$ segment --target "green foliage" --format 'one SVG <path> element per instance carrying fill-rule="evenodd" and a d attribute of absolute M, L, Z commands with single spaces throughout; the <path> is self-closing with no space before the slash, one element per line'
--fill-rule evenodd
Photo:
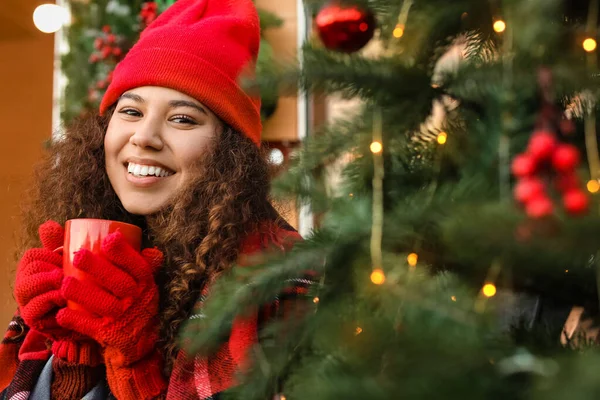
<path fill-rule="evenodd" d="M 561 330 L 571 306 L 581 305 L 597 317 L 600 221 L 598 200 L 592 196 L 588 214 L 578 218 L 564 213 L 559 192 L 551 191 L 556 210 L 552 218 L 532 219 L 513 201 L 510 165 L 514 156 L 525 149 L 543 108 L 539 74 L 546 67 L 552 72 L 551 94 L 562 109 L 586 91 L 595 100 L 599 94 L 596 62 L 581 49 L 582 19 L 570 3 L 553 0 L 458 1 L 426 0 L 413 2 L 401 40 L 391 35 L 406 0 L 367 0 L 360 2 L 378 15 L 380 53 L 339 54 L 310 42 L 303 50 L 303 67 L 288 66 L 251 84 L 259 88 L 275 86 L 287 95 L 299 90 L 361 101 L 359 106 L 341 120 L 320 128 L 304 142 L 292 159 L 289 170 L 274 183 L 274 194 L 308 204 L 319 217 L 319 229 L 287 255 L 251 268 L 236 268 L 220 281 L 206 305 L 206 320 L 189 322 L 183 333 L 191 351 L 209 354 L 223 342 L 237 313 L 269 302 L 294 278 L 301 278 L 310 269 L 317 277 L 303 303 L 310 311 L 270 325 L 263 333 L 261 344 L 252 349 L 253 365 L 240 379 L 242 384 L 230 391 L 231 398 L 263 399 L 281 391 L 289 399 L 423 399 L 440 398 L 475 399 L 589 399 L 600 392 L 594 372 L 600 358 L 597 346 L 559 343 Z M 369 149 L 378 112 L 383 119 L 384 211 L 382 250 L 386 281 L 382 286 L 370 283 L 371 257 L 373 155 Z M 589 179 L 582 114 L 575 114 L 576 132 L 559 139 L 578 146 L 585 160 L 577 172 L 582 183 Z M 446 113 L 438 125 L 425 125 L 436 101 Z M 440 70 L 441 59 L 457 48 L 463 61 Z M 500 294 L 488 299 L 482 295 L 481 286 L 493 281 Z M 504 19 L 509 29 L 501 35 L 491 31 L 494 19 Z M 340 182 L 332 187 L 326 178 L 339 167 Z M 415 251 L 420 257 L 416 268 L 408 265 L 406 256 Z M 440 130 L 447 133 L 448 142 L 441 146 L 435 139 Z M 522 298 L 537 304 L 521 315 Z M 324 2 L 314 0 L 307 4 L 314 15 Z M 598 116 L 594 106 L 588 111 L 590 119 Z"/>

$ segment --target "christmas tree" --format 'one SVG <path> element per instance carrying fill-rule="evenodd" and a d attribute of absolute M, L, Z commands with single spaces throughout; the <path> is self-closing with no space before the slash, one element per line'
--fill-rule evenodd
<path fill-rule="evenodd" d="M 600 396 L 595 321 L 599 302 L 600 224 L 598 199 L 600 166 L 596 131 L 598 80 L 596 41 L 599 1 L 519 0 L 367 0 L 316 2 L 306 4 L 314 16 L 315 36 L 303 49 L 300 65 L 256 82 L 258 88 L 276 84 L 284 92 L 304 91 L 359 100 L 353 112 L 312 134 L 297 153 L 288 171 L 274 183 L 274 193 L 310 205 L 319 223 L 313 234 L 284 256 L 274 256 L 257 267 L 239 267 L 219 280 L 201 311 L 206 317 L 188 322 L 181 343 L 192 353 L 211 354 L 226 337 L 235 318 L 248 309 L 282 299 L 295 283 L 304 282 L 309 289 L 299 303 L 303 309 L 272 324 L 261 333 L 261 344 L 251 351 L 252 362 L 230 394 L 232 398 L 343 399 L 588 399 Z"/>

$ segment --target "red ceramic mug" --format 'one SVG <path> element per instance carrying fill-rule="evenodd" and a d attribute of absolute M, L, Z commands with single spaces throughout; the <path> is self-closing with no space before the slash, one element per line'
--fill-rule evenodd
<path fill-rule="evenodd" d="M 121 232 L 125 239 L 135 250 L 140 251 L 141 249 L 142 232 L 140 227 L 130 224 L 112 220 L 94 219 L 72 219 L 65 222 L 65 235 L 64 244 L 62 248 L 63 254 L 63 271 L 65 276 L 71 276 L 83 281 L 90 279 L 89 275 L 84 272 L 77 269 L 73 266 L 73 258 L 75 253 L 80 249 L 84 248 L 96 254 L 100 254 L 102 241 L 109 235 L 117 231 Z M 67 306 L 71 309 L 76 310 L 80 310 L 83 308 L 76 303 L 68 301 Z"/>

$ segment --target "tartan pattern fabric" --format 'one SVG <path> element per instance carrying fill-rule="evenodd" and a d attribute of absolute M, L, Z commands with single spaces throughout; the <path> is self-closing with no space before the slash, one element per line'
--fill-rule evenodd
<path fill-rule="evenodd" d="M 250 347 L 257 343 L 261 326 L 274 318 L 294 318 L 289 313 L 294 307 L 298 296 L 306 293 L 313 281 L 308 274 L 306 279 L 289 280 L 289 289 L 283 293 L 271 304 L 266 305 L 249 316 L 235 320 L 229 338 L 214 356 L 207 358 L 199 356 L 189 357 L 181 350 L 174 364 L 166 395 L 166 400 L 219 400 L 222 392 L 236 384 L 234 377 L 237 372 L 243 369 L 246 362 L 246 355 Z M 41 334 L 28 328 L 17 313 L 11 322 L 0 347 L 0 400 L 23 400 L 27 399 L 51 353 L 50 344 Z M 301 239 L 300 235 L 288 225 L 268 230 L 266 234 L 253 235 L 243 242 L 239 264 L 251 265 L 255 260 L 251 256 L 271 246 L 284 251 L 291 248 L 294 242 Z M 199 299 L 190 318 L 203 318 L 202 307 L 207 291 Z M 136 399 L 118 399 L 122 400 L 138 400 Z M 59 389 L 53 386 L 53 391 Z"/>
<path fill-rule="evenodd" d="M 2 399 L 13 400 L 27 399 L 50 355 L 50 350 L 45 337 L 38 332 L 27 327 L 17 311 L 11 321 L 0 346 L 0 389 L 3 395 Z"/>
<path fill-rule="evenodd" d="M 247 316 L 237 318 L 233 323 L 231 332 L 228 339 L 215 354 L 208 358 L 198 355 L 191 357 L 180 350 L 170 380 L 167 396 L 167 400 L 190 400 L 194 399 L 211 400 L 216 400 L 221 397 L 221 393 L 236 384 L 234 377 L 238 371 L 242 371 L 248 361 L 246 357 L 251 346 L 257 343 L 259 339 L 259 332 L 264 324 L 282 316 L 294 318 L 286 311 L 295 308 L 298 296 L 307 293 L 309 287 L 313 282 L 312 278 L 291 280 L 289 288 L 270 304 L 264 306 Z M 301 240 L 300 235 L 288 225 L 284 225 L 275 230 L 267 230 L 268 234 L 249 237 L 244 243 L 241 250 L 243 255 L 237 263 L 242 266 L 249 265 L 260 260 L 253 257 L 270 247 L 283 251 L 289 250 L 295 241 Z M 204 290 L 189 319 L 205 318 L 203 311 L 203 304 L 208 294 L 208 290 Z"/>

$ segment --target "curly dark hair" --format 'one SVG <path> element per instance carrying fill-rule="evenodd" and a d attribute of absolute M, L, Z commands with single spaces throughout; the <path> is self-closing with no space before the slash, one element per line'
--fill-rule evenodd
<path fill-rule="evenodd" d="M 21 256 L 26 249 L 39 246 L 38 226 L 45 221 L 54 220 L 62 224 L 71 218 L 98 218 L 118 220 L 135 224 L 144 229 L 144 246 L 156 246 L 165 253 L 165 261 L 157 280 L 161 292 L 160 313 L 160 341 L 158 345 L 165 353 L 166 373 L 170 372 L 177 350 L 177 336 L 181 325 L 188 317 L 204 285 L 233 264 L 238 256 L 240 245 L 244 237 L 264 225 L 265 221 L 277 221 L 281 218 L 270 202 L 269 193 L 270 169 L 263 152 L 248 138 L 226 126 L 194 168 L 195 174 L 164 209 L 153 215 L 145 217 L 130 214 L 125 210 L 110 183 L 105 170 L 104 137 L 114 107 L 103 116 L 87 115 L 76 121 L 49 148 L 47 153 L 35 170 L 34 183 L 26 196 L 27 201 L 23 209 L 23 230 L 17 256 Z"/>

